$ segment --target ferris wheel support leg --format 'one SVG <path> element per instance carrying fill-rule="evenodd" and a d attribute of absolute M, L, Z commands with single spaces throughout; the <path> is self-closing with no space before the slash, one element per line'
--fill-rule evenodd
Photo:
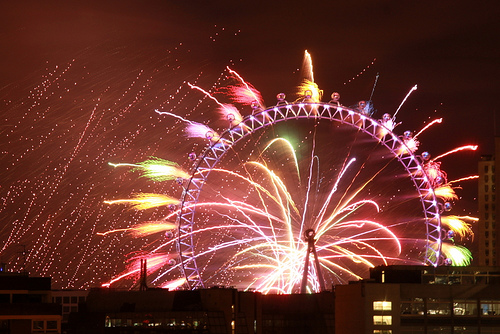
<path fill-rule="evenodd" d="M 304 232 L 305 239 L 308 243 L 307 252 L 305 259 L 305 263 L 304 265 L 302 281 L 300 293 L 306 293 L 307 284 L 309 269 L 309 258 L 312 251 L 315 260 L 315 264 L 316 274 L 319 282 L 320 288 L 320 292 L 325 291 L 325 285 L 323 277 L 321 270 L 320 265 L 315 246 L 315 233 L 313 229 L 309 229 Z"/>

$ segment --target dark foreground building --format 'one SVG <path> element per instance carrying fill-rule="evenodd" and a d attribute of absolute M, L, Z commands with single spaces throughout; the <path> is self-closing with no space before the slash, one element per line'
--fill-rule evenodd
<path fill-rule="evenodd" d="M 215 288 L 194 290 L 169 291 L 165 289 L 146 289 L 142 291 L 124 291 L 112 289 L 94 289 L 88 292 L 74 291 L 50 291 L 50 278 L 34 278 L 18 274 L 0 275 L 0 334 L 46 333 L 91 334 L 189 333 L 260 334 L 302 333 L 371 334 L 500 334 L 500 267 L 444 267 L 410 266 L 382 266 L 371 269 L 370 279 L 335 286 L 333 290 L 315 294 L 263 295 L 259 293 L 239 291 L 233 288 Z M 63 307 L 69 307 L 68 323 L 62 322 Z"/>
<path fill-rule="evenodd" d="M 26 274 L 0 272 L 0 334 L 4 334 L 57 333 L 61 333 L 61 323 L 62 315 L 60 304 L 51 303 L 51 278 L 45 277 L 30 277 Z"/>
<path fill-rule="evenodd" d="M 90 291 L 84 306 L 80 306 L 80 312 L 71 314 L 69 324 L 68 333 L 74 334 L 93 333 L 118 333 L 122 334 L 143 333 L 218 333 L 222 334 L 253 333 L 270 333 L 274 334 L 289 333 L 334 333 L 334 300 L 332 291 L 318 294 L 286 295 L 263 295 L 259 293 L 238 291 L 232 288 L 212 288 L 189 291 L 170 291 L 162 289 L 149 289 L 145 291 L 121 291 L 110 289 L 96 289 Z"/>

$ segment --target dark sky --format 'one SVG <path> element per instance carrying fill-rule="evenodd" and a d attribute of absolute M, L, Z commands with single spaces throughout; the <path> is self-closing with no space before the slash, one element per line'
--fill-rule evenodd
<path fill-rule="evenodd" d="M 102 187 L 110 180 L 95 169 L 103 166 L 84 168 L 75 165 L 92 165 L 90 160 L 105 164 L 111 157 L 153 154 L 162 148 L 151 144 L 138 133 L 155 127 L 151 110 L 160 107 L 184 106 L 179 87 L 183 80 L 202 80 L 205 75 L 211 79 L 229 65 L 260 91 L 268 105 L 273 105 L 278 92 L 292 93 L 298 82 L 305 49 L 312 55 L 316 81 L 327 99 L 333 90 L 341 93 L 343 105 L 351 105 L 370 96 L 378 73 L 379 78 L 372 96 L 378 118 L 384 113 L 394 113 L 410 89 L 419 85 L 398 113 L 399 131 L 417 131 L 434 118 L 443 117 L 443 123 L 432 128 L 420 137 L 424 148 L 436 156 L 456 147 L 469 144 L 479 144 L 478 152 L 461 152 L 441 161 L 451 180 L 475 174 L 479 156 L 493 153 L 494 126 L 500 75 L 500 29 L 498 23 L 500 7 L 496 1 L 275 1 L 261 2 L 251 1 L 47 1 L 3 1 L 0 12 L 0 91 L 2 122 L 0 126 L 1 156 L 4 173 L 1 187 L 4 221 L 0 235 L 6 243 L 3 260 L 20 263 L 18 244 L 25 243 L 31 248 L 41 247 L 35 235 L 65 234 L 63 225 L 53 221 L 94 220 L 102 214 L 70 207 L 71 202 L 90 207 L 99 200 L 123 192 L 117 189 L 98 195 L 92 189 Z M 53 273 L 68 264 L 51 259 L 78 238 L 85 240 L 100 227 L 96 225 L 89 231 L 67 229 L 72 241 L 51 246 L 47 256 L 31 252 L 28 261 L 47 263 L 39 273 Z M 84 268 L 92 268 L 90 246 L 95 241 L 88 241 L 69 262 Z M 474 212 L 475 182 L 463 185 L 467 213 Z M 124 120 L 137 96 L 142 99 L 139 116 Z M 65 195 L 65 209 L 52 210 L 48 206 L 51 199 Z M 65 286 L 85 286 L 76 272 L 69 283 L 63 278 L 55 278 Z M 65 192 L 66 179 L 73 167 L 72 184 Z M 102 110 L 118 111 L 117 116 L 98 112 Z M 100 136 L 100 130 L 109 132 L 110 137 Z M 134 147 L 124 142 L 138 140 Z M 112 128 L 119 122 L 123 128 Z M 109 149 L 108 143 L 119 149 Z M 138 125 L 145 120 L 149 125 Z"/>
<path fill-rule="evenodd" d="M 295 84 L 292 74 L 301 64 L 303 51 L 307 49 L 313 57 L 317 82 L 329 96 L 331 90 L 345 91 L 343 102 L 348 103 L 367 97 L 377 72 L 380 76 L 373 100 L 381 111 L 393 112 L 414 83 L 420 87 L 399 117 L 405 120 L 409 117 L 420 125 L 435 109 L 446 117 L 447 128 L 453 128 L 461 137 L 453 140 L 478 142 L 481 146 L 481 153 L 491 153 L 492 116 L 496 108 L 495 97 L 499 74 L 498 18 L 499 6 L 496 2 L 435 1 L 352 1 L 347 4 L 330 1 L 326 4 L 305 3 L 297 1 L 273 1 L 268 4 L 222 1 L 92 1 L 77 3 L 58 1 L 24 1 L 3 4 L 1 16 L 1 81 L 4 86 L 22 79 L 50 64 L 62 63 L 80 56 L 87 50 L 92 50 L 96 58 L 111 47 L 132 49 L 157 56 L 178 43 L 191 50 L 195 58 L 222 68 L 232 61 L 238 71 L 270 98 L 279 90 L 286 90 Z M 343 85 L 370 64 L 376 58 L 376 62 L 351 84 Z M 355 96 L 356 88 L 363 96 Z"/>

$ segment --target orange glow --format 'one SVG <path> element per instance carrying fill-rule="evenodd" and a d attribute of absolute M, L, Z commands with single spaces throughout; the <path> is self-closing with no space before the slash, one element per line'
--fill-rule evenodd
<path fill-rule="evenodd" d="M 301 98 L 305 96 L 307 91 L 311 91 L 311 101 L 305 101 L 308 102 L 320 102 L 322 97 L 323 91 L 319 89 L 318 85 L 312 81 L 306 79 L 296 88 L 298 89 L 298 93 Z"/>
<path fill-rule="evenodd" d="M 310 53 L 306 50 L 305 49 L 304 58 L 303 67 L 306 73 L 307 77 L 306 77 L 309 81 L 314 82 L 314 73 L 313 68 L 312 57 Z"/>
<path fill-rule="evenodd" d="M 141 237 L 149 235 L 172 230 L 176 228 L 176 224 L 165 222 L 166 223 L 154 222 L 147 222 L 140 224 L 136 225 L 128 231 L 135 237 Z"/>
<path fill-rule="evenodd" d="M 469 236 L 473 236 L 473 232 L 470 224 L 461 219 L 461 217 L 460 217 L 452 215 L 448 216 L 442 216 L 441 219 L 441 223 L 457 234 L 461 238 Z"/>
<path fill-rule="evenodd" d="M 452 187 L 448 185 L 444 185 L 435 189 L 434 192 L 436 196 L 445 200 L 449 201 L 458 199 L 458 197 Z"/>
<path fill-rule="evenodd" d="M 417 150 L 420 143 L 419 141 L 414 138 L 410 138 L 412 139 L 405 139 L 404 142 L 405 146 L 402 146 L 400 149 L 400 155 L 405 154 L 409 154 L 414 152 Z"/>
<path fill-rule="evenodd" d="M 166 283 L 162 286 L 162 288 L 172 290 L 174 290 L 186 283 L 186 279 L 184 278 L 178 278 L 180 279 L 173 280 Z"/>

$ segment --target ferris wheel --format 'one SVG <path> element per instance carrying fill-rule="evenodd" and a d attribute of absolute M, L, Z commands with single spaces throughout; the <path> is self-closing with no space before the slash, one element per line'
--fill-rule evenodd
<path fill-rule="evenodd" d="M 189 289 L 218 285 L 231 286 L 268 292 L 291 293 L 298 290 L 304 271 L 308 271 L 307 289 L 318 292 L 324 284 L 334 284 L 361 277 L 371 267 L 382 264 L 424 264 L 436 266 L 443 261 L 441 246 L 444 236 L 440 217 L 448 204 L 435 194 L 436 182 L 426 171 L 427 154 L 415 154 L 411 133 L 395 134 L 393 120 L 386 117 L 376 119 L 357 110 L 331 103 L 305 101 L 290 103 L 282 101 L 275 106 L 265 108 L 253 107 L 252 114 L 240 119 L 227 114 L 227 129 L 219 134 L 209 131 L 205 135 L 210 144 L 199 154 L 192 153 L 188 156 L 193 162 L 190 178 L 184 180 L 177 222 L 178 229 L 177 244 L 179 266 Z M 304 237 L 305 231 L 314 231 L 318 267 L 304 267 L 304 258 L 308 252 L 308 242 Z"/>

